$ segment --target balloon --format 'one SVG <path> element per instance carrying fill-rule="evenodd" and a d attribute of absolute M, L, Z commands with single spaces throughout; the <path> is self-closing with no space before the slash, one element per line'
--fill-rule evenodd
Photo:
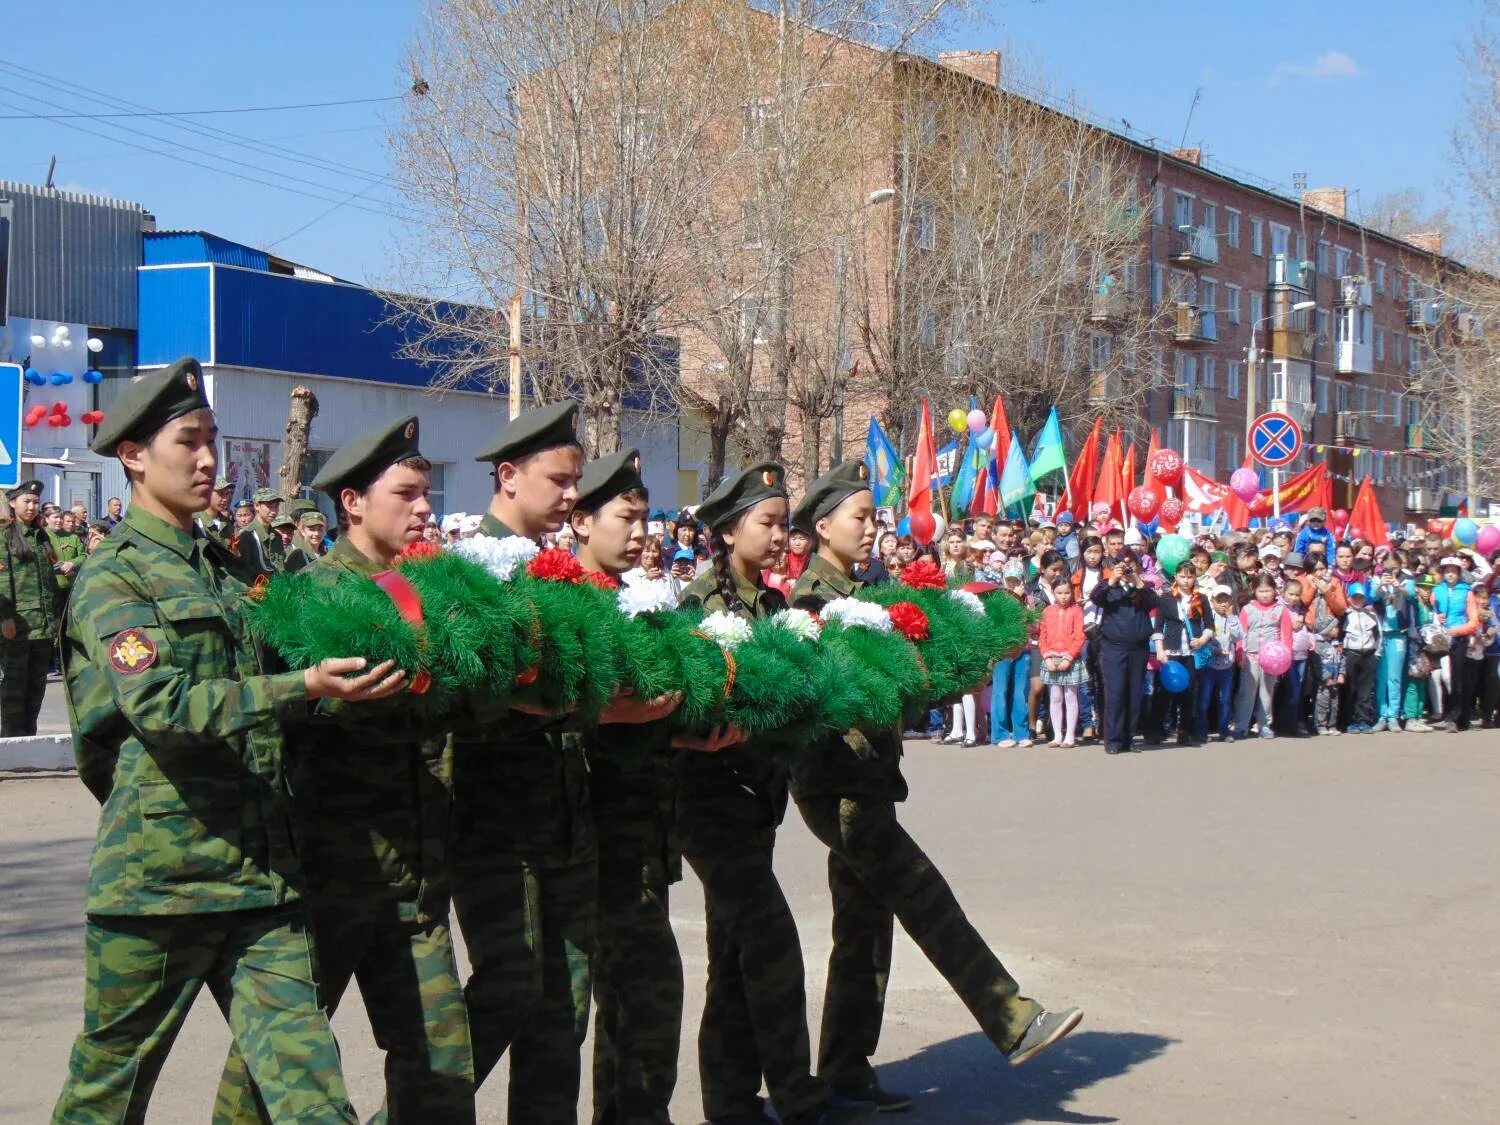
<path fill-rule="evenodd" d="M 987 428 L 987 418 L 985 412 L 979 409 L 973 409 L 968 412 L 966 418 L 966 424 L 970 434 L 979 434 Z"/>
<path fill-rule="evenodd" d="M 932 542 L 935 536 L 936 528 L 936 520 L 932 514 L 921 511 L 911 512 L 907 518 L 910 534 L 918 544 L 924 545 Z"/>
<path fill-rule="evenodd" d="M 903 517 L 898 523 L 896 528 L 898 536 L 907 536 L 911 535 L 909 517 Z"/>
<path fill-rule="evenodd" d="M 1247 503 L 1254 499 L 1260 490 L 1260 484 L 1258 475 L 1254 470 L 1243 467 L 1234 471 L 1230 479 L 1230 488 L 1238 498 Z"/>
<path fill-rule="evenodd" d="M 72 381 L 72 376 L 67 373 L 58 371 L 53 373 L 50 377 L 50 382 L 54 385 L 63 385 Z"/>
<path fill-rule="evenodd" d="M 1179 694 L 1187 689 L 1191 681 L 1191 675 L 1186 666 L 1174 660 L 1170 660 L 1160 666 L 1158 674 L 1162 687 L 1171 694 Z"/>
<path fill-rule="evenodd" d="M 1149 538 L 1155 535 L 1160 527 L 1160 519 L 1153 519 L 1147 522 L 1138 522 L 1138 528 L 1144 537 Z"/>
<path fill-rule="evenodd" d="M 1169 534 L 1162 537 L 1156 546 L 1155 557 L 1163 572 L 1169 577 L 1174 575 L 1177 567 L 1189 557 L 1191 544 L 1185 537 L 1175 534 Z"/>
<path fill-rule="evenodd" d="M 1139 520 L 1143 522 L 1153 519 L 1156 515 L 1160 502 L 1155 493 L 1144 485 L 1133 487 L 1128 496 L 1127 501 L 1128 510 Z"/>
<path fill-rule="evenodd" d="M 966 412 L 959 408 L 955 408 L 947 414 L 947 419 L 951 429 L 956 433 L 963 433 L 966 429 L 968 424 Z"/>
<path fill-rule="evenodd" d="M 1476 537 L 1476 549 L 1487 558 L 1495 551 L 1500 549 L 1500 527 L 1493 524 L 1487 524 L 1479 528 Z"/>
<path fill-rule="evenodd" d="M 1261 645 L 1259 652 L 1259 661 L 1261 668 L 1266 674 L 1279 676 L 1287 672 L 1292 664 L 1292 655 L 1288 646 L 1278 640 L 1268 640 Z"/>
<path fill-rule="evenodd" d="M 45 348 L 47 344 L 47 340 L 43 335 L 37 334 L 33 334 L 30 338 L 31 345 L 35 348 Z"/>
<path fill-rule="evenodd" d="M 1166 448 L 1157 450 L 1149 462 L 1149 471 L 1161 483 L 1173 488 L 1181 482 L 1184 471 L 1184 464 L 1181 456 L 1175 449 Z"/>
<path fill-rule="evenodd" d="M 974 436 L 974 441 L 978 444 L 980 448 L 987 449 L 991 448 L 995 440 L 995 432 L 991 429 L 986 428 Z"/>
<path fill-rule="evenodd" d="M 1162 526 L 1170 531 L 1176 529 L 1187 510 L 1184 501 L 1175 497 L 1170 497 L 1160 503 L 1159 516 Z"/>
<path fill-rule="evenodd" d="M 102 351 L 103 347 L 103 342 L 99 338 L 89 337 L 86 343 L 87 348 L 92 353 L 98 353 Z"/>
<path fill-rule="evenodd" d="M 25 375 L 26 381 L 34 386 L 42 386 L 47 384 L 47 377 L 34 368 L 27 368 Z"/>
<path fill-rule="evenodd" d="M 84 373 L 82 377 L 85 383 L 96 385 L 102 382 L 104 374 L 96 369 L 90 369 Z"/>
<path fill-rule="evenodd" d="M 1453 527 L 1453 539 L 1459 546 L 1471 547 L 1477 542 L 1478 526 L 1473 519 L 1465 517 L 1457 520 Z"/>
<path fill-rule="evenodd" d="M 1346 526 L 1350 518 L 1350 514 L 1348 510 L 1341 508 L 1336 508 L 1331 514 L 1330 523 L 1340 526 Z"/>
<path fill-rule="evenodd" d="M 934 522 L 935 524 L 932 539 L 935 542 L 941 539 L 945 534 L 948 528 L 946 520 L 940 515 L 934 515 Z"/>

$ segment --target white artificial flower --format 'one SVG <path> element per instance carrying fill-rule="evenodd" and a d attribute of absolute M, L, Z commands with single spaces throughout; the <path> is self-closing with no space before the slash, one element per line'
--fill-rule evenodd
<path fill-rule="evenodd" d="M 622 586 L 617 595 L 617 604 L 620 611 L 628 617 L 634 617 L 640 614 L 665 611 L 675 608 L 676 602 L 671 583 L 667 578 L 653 580 L 643 579 Z"/>
<path fill-rule="evenodd" d="M 863 627 L 883 632 L 890 632 L 893 627 L 886 609 L 878 604 L 851 598 L 839 598 L 829 602 L 822 608 L 822 616 L 825 621 L 837 621 L 848 627 Z"/>
<path fill-rule="evenodd" d="M 806 610 L 790 608 L 776 613 L 770 619 L 772 623 L 788 630 L 796 635 L 803 641 L 816 642 L 820 634 L 820 627 L 816 618 Z"/>
<path fill-rule="evenodd" d="M 752 631 L 750 623 L 735 615 L 721 611 L 717 611 L 706 616 L 698 627 L 700 631 L 725 648 L 731 649 L 750 638 Z"/>
<path fill-rule="evenodd" d="M 960 589 L 952 589 L 947 592 L 947 596 L 963 604 L 973 612 L 982 615 L 984 614 L 984 608 L 981 599 L 971 591 Z"/>
<path fill-rule="evenodd" d="M 518 536 L 508 536 L 503 538 L 481 535 L 476 535 L 459 542 L 454 548 L 457 553 L 483 566 L 501 582 L 510 582 L 518 568 L 537 556 L 540 547 L 529 538 Z"/>

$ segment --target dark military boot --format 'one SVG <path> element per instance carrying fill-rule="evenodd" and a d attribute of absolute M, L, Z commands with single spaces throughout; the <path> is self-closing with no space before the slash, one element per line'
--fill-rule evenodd
<path fill-rule="evenodd" d="M 798 1114 L 790 1115 L 783 1119 L 784 1125 L 849 1125 L 866 1120 L 876 1113 L 876 1106 L 868 1101 L 857 1101 L 834 1095 L 820 1105 Z"/>
<path fill-rule="evenodd" d="M 1083 1015 L 1081 1008 L 1073 1008 L 1059 1013 L 1043 1010 L 1031 1023 L 1020 1041 L 1006 1056 L 1012 1065 L 1020 1065 L 1053 1045 L 1077 1026 Z"/>
<path fill-rule="evenodd" d="M 839 1092 L 845 1097 L 854 1100 L 868 1102 L 874 1105 L 877 1113 L 893 1113 L 906 1111 L 915 1103 L 912 1095 L 889 1091 L 882 1088 L 877 1079 L 872 1079 L 868 1085 L 859 1089 L 843 1089 Z"/>

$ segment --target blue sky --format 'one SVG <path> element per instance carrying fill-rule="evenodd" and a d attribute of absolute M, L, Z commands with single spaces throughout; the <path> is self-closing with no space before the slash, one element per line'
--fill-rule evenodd
<path fill-rule="evenodd" d="M 1460 117 L 1461 79 L 1456 52 L 1475 13 L 1470 0 L 1343 0 L 1295 7 L 1224 0 L 1161 0 L 1132 5 L 1104 0 L 1013 0 L 991 5 L 944 37 L 947 47 L 1003 49 L 1016 69 L 1077 95 L 1093 112 L 1177 144 L 1196 88 L 1202 92 L 1186 137 L 1218 160 L 1284 185 L 1305 171 L 1312 186 L 1346 186 L 1366 200 L 1395 187 L 1418 186 L 1434 206 L 1445 202 L 1451 181 L 1450 134 Z M 193 128 L 223 129 L 298 156 L 187 131 L 161 118 L 55 121 L 0 119 L 0 179 L 42 182 L 50 153 L 58 156 L 56 184 L 139 201 L 156 214 L 162 228 L 206 229 L 354 279 L 397 284 L 392 249 L 401 225 L 382 210 L 396 198 L 381 178 L 389 169 L 385 137 L 398 105 L 391 101 L 329 108 L 188 118 Z M 57 0 L 8 12 L 0 54 L 0 114 L 120 112 L 64 83 L 164 112 L 392 97 L 406 88 L 402 57 L 422 11 L 418 0 L 263 0 L 258 4 Z M 132 146 L 173 152 L 182 159 L 229 168 L 243 179 L 219 174 Z M 352 205 L 329 209 L 359 191 Z"/>

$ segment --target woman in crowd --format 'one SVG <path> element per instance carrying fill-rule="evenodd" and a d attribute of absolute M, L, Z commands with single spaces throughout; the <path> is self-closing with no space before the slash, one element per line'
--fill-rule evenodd
<path fill-rule="evenodd" d="M 1011 748 L 1020 745 L 1029 746 L 1033 744 L 1028 718 L 1031 672 L 1031 646 L 1027 645 L 1011 657 L 997 662 L 993 673 L 990 714 L 992 741 L 1000 748 Z M 1024 563 L 1020 560 L 1009 560 L 1002 567 L 1002 581 L 1004 593 L 1014 598 L 1023 605 L 1028 605 L 1024 583 Z"/>
<path fill-rule="evenodd" d="M 1108 580 L 1095 586 L 1091 598 L 1102 610 L 1099 634 L 1101 643 L 1100 664 L 1106 704 L 1104 736 L 1106 754 L 1130 752 L 1140 716 L 1149 643 L 1152 627 L 1150 615 L 1159 605 L 1159 597 L 1146 584 L 1131 558 L 1119 561 Z"/>

